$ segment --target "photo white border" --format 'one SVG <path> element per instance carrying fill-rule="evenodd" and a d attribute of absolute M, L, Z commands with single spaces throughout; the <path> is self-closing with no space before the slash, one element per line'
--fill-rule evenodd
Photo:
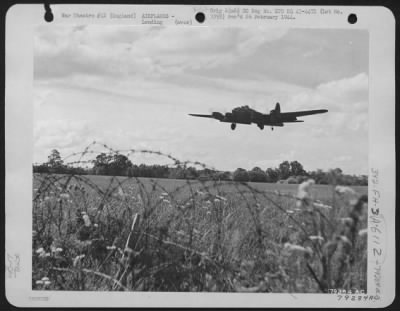
<path fill-rule="evenodd" d="M 212 20 L 207 17 L 210 8 L 223 8 L 228 6 L 213 5 L 50 5 L 55 18 L 52 23 L 45 22 L 43 5 L 29 5 L 19 4 L 11 7 L 6 15 L 6 73 L 5 108 L 6 214 L 6 297 L 11 304 L 21 307 L 52 307 L 56 306 L 103 307 L 311 307 L 385 307 L 393 302 L 395 295 L 395 110 L 395 20 L 391 11 L 384 7 L 366 7 L 332 6 L 328 7 L 312 6 L 317 9 L 339 9 L 344 13 L 340 15 L 326 14 L 300 15 L 294 20 L 239 20 Z M 162 12 L 192 21 L 192 26 L 176 25 L 172 19 L 163 23 L 173 27 L 242 26 L 264 26 L 282 28 L 319 28 L 367 29 L 369 33 L 369 168 L 378 170 L 379 182 L 376 186 L 380 196 L 377 207 L 384 219 L 384 232 L 381 236 L 383 255 L 381 279 L 381 299 L 376 301 L 361 301 L 339 300 L 336 294 L 219 293 L 114 292 L 32 291 L 31 277 L 32 267 L 32 172 L 33 140 L 33 46 L 34 30 L 36 25 L 69 24 L 140 25 L 140 14 Z M 136 12 L 137 19 L 90 19 L 61 18 L 61 13 L 85 12 L 94 13 L 111 11 L 117 13 Z M 371 230 L 368 236 L 368 292 L 375 292 L 374 274 L 372 270 L 375 260 L 372 251 Z M 193 17 L 199 10 L 206 14 L 205 22 L 199 25 Z M 349 24 L 346 17 L 351 13 L 357 14 L 358 20 L 356 24 Z M 269 9 L 284 8 L 311 8 L 311 6 L 264 6 Z M 369 199 L 377 195 L 372 192 L 371 173 L 369 179 Z M 8 268 L 16 272 L 12 277 L 8 273 Z M 252 7 L 235 5 L 230 7 Z"/>

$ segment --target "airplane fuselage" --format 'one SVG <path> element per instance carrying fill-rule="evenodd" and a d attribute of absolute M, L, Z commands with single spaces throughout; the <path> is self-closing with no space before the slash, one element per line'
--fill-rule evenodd
<path fill-rule="evenodd" d="M 327 109 L 314 110 L 291 112 L 287 112 L 281 113 L 280 106 L 277 102 L 275 109 L 271 110 L 269 114 L 264 114 L 257 111 L 247 106 L 244 106 L 235 108 L 230 112 L 224 114 L 219 112 L 214 112 L 210 115 L 191 114 L 192 116 L 203 117 L 211 118 L 219 120 L 220 122 L 231 123 L 232 130 L 236 129 L 236 124 L 256 124 L 261 130 L 266 126 L 272 126 L 272 130 L 274 126 L 283 127 L 284 123 L 305 122 L 302 120 L 298 120 L 297 117 L 323 113 L 327 112 Z"/>
<path fill-rule="evenodd" d="M 234 110 L 225 114 L 217 113 L 213 113 L 214 118 L 218 119 L 221 122 L 240 124 L 256 124 L 260 127 L 261 126 L 285 126 L 281 120 L 279 111 L 272 110 L 270 114 L 263 114 L 252 109 L 248 108 L 249 109 L 245 109 L 237 111 Z M 303 122 L 296 119 L 298 118 L 286 118 L 284 122 Z"/>

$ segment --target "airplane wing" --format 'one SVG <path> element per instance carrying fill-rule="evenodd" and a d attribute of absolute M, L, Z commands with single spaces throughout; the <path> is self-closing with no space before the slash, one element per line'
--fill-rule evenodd
<path fill-rule="evenodd" d="M 189 115 L 197 117 L 213 118 L 215 117 L 212 115 L 197 114 L 196 114 L 189 114 Z"/>
<path fill-rule="evenodd" d="M 224 119 L 224 115 L 221 113 L 217 112 L 214 112 L 210 115 L 200 114 L 189 114 L 189 115 L 197 117 L 211 118 L 215 119 L 220 120 L 220 121 Z"/>
<path fill-rule="evenodd" d="M 281 118 L 293 118 L 303 116 L 318 114 L 325 113 L 329 111 L 325 109 L 321 109 L 319 110 L 310 110 L 306 111 L 288 112 L 281 112 L 280 115 Z"/>

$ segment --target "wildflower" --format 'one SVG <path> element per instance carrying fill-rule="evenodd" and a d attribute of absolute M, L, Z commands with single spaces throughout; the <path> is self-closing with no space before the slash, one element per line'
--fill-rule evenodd
<path fill-rule="evenodd" d="M 39 253 L 38 254 L 45 252 L 44 251 L 43 247 L 41 247 L 35 251 L 37 252 L 35 253 Z"/>
<path fill-rule="evenodd" d="M 303 205 L 307 207 L 310 206 L 311 195 L 310 191 L 313 184 L 315 184 L 315 181 L 312 179 L 310 179 L 300 184 L 298 188 L 297 198 L 296 205 L 297 208 L 301 208 Z"/>
<path fill-rule="evenodd" d="M 169 202 L 170 204 L 170 201 L 166 199 L 163 199 L 163 202 L 168 204 Z"/>
<path fill-rule="evenodd" d="M 223 201 L 227 201 L 227 199 L 226 198 L 219 195 L 216 195 L 216 198 Z"/>
<path fill-rule="evenodd" d="M 335 191 L 336 193 L 341 194 L 353 194 L 357 193 L 351 188 L 346 186 L 336 186 Z"/>
<path fill-rule="evenodd" d="M 96 223 L 92 225 L 96 228 L 98 227 L 98 224 Z"/>
<path fill-rule="evenodd" d="M 310 238 L 308 239 L 313 240 L 317 240 L 324 241 L 324 238 L 321 236 L 316 236 L 312 235 L 308 237 Z"/>
<path fill-rule="evenodd" d="M 346 218 L 340 218 L 340 220 L 343 224 L 348 225 L 352 225 L 353 223 L 353 219 L 349 217 L 344 217 Z"/>
<path fill-rule="evenodd" d="M 169 194 L 165 192 L 164 192 L 160 195 L 164 196 L 168 196 Z"/>
<path fill-rule="evenodd" d="M 211 201 L 209 200 L 208 200 L 204 202 L 206 203 L 204 204 L 211 205 Z"/>
<path fill-rule="evenodd" d="M 38 285 L 45 283 L 41 280 L 37 280 L 36 283 Z"/>
<path fill-rule="evenodd" d="M 46 285 L 46 286 L 51 284 L 51 282 L 50 281 L 46 281 L 45 280 L 44 285 Z"/>
<path fill-rule="evenodd" d="M 298 192 L 297 197 L 298 199 L 302 199 L 309 198 L 310 196 L 310 191 L 313 184 L 314 186 L 315 182 L 313 179 L 310 179 L 300 184 L 298 188 Z"/>
<path fill-rule="evenodd" d="M 50 253 L 43 252 L 39 254 L 40 259 L 41 258 L 48 257 L 50 256 Z"/>
<path fill-rule="evenodd" d="M 61 252 L 64 250 L 61 248 L 57 248 L 56 247 L 55 252 Z"/>
<path fill-rule="evenodd" d="M 118 195 L 120 196 L 124 196 L 124 193 L 121 187 L 119 187 L 118 190 Z"/>
<path fill-rule="evenodd" d="M 75 257 L 73 262 L 73 266 L 76 267 L 79 262 L 80 264 L 81 259 L 82 259 L 86 256 L 83 254 L 81 255 L 79 255 Z"/>
<path fill-rule="evenodd" d="M 313 205 L 318 208 L 331 209 L 332 209 L 332 206 L 327 205 L 322 203 L 314 202 Z"/>
<path fill-rule="evenodd" d="M 346 236 L 342 235 L 340 237 L 339 235 L 339 240 L 343 242 L 344 243 L 351 245 L 352 244 L 351 242 Z"/>
<path fill-rule="evenodd" d="M 288 242 L 284 244 L 284 248 L 288 250 L 289 251 L 296 253 L 303 254 L 307 254 L 311 255 L 312 253 L 312 251 L 310 247 L 307 247 L 305 248 L 299 245 L 292 244 Z"/>
<path fill-rule="evenodd" d="M 349 201 L 349 202 L 351 206 L 355 206 L 358 202 L 358 199 L 352 199 L 350 200 Z"/>
<path fill-rule="evenodd" d="M 115 250 L 116 248 L 116 246 L 114 245 L 110 246 L 106 246 L 106 249 L 109 250 Z"/>
<path fill-rule="evenodd" d="M 358 234 L 361 236 L 367 235 L 368 233 L 368 228 L 363 229 L 359 230 Z"/>
<path fill-rule="evenodd" d="M 44 201 L 46 201 L 50 200 L 50 197 L 48 196 L 47 195 L 44 199 Z"/>
<path fill-rule="evenodd" d="M 60 198 L 67 199 L 71 198 L 70 197 L 68 193 L 62 193 L 61 195 L 60 193 Z"/>
<path fill-rule="evenodd" d="M 286 213 L 289 214 L 294 214 L 294 211 L 292 210 L 286 210 Z"/>
<path fill-rule="evenodd" d="M 49 278 L 48 277 L 44 277 L 40 280 L 45 281 L 49 281 Z"/>
<path fill-rule="evenodd" d="M 86 227 L 90 227 L 91 226 L 91 222 L 89 217 L 85 212 L 82 217 L 82 218 L 84 221 Z"/>
<path fill-rule="evenodd" d="M 217 198 L 215 200 L 214 198 L 214 203 L 219 203 L 221 200 Z"/>

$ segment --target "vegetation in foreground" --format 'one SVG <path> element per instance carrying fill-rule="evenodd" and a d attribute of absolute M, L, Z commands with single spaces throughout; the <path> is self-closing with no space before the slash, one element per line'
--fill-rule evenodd
<path fill-rule="evenodd" d="M 163 181 L 150 179 L 107 177 L 109 181 L 99 184 L 95 177 L 78 175 L 35 174 L 33 186 L 33 261 L 32 288 L 43 290 L 168 291 L 252 292 L 303 293 L 328 292 L 329 288 L 366 291 L 367 277 L 367 240 L 366 235 L 367 197 L 346 186 L 327 187 L 324 196 L 311 179 L 300 184 L 294 194 L 280 191 L 282 185 L 276 185 L 275 191 L 240 182 Z"/>

